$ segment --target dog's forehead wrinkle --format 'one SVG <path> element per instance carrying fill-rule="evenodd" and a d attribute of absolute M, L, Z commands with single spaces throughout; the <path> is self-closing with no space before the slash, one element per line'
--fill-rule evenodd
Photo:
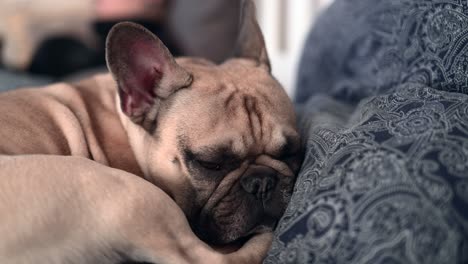
<path fill-rule="evenodd" d="M 235 101 L 236 96 L 237 92 L 237 90 L 233 90 L 235 91 L 230 91 L 228 92 L 223 104 L 224 108 L 226 109 L 230 109 Z"/>
<path fill-rule="evenodd" d="M 202 59 L 191 60 L 186 58 L 182 60 L 178 60 L 192 75 L 195 78 L 191 89 L 204 90 L 215 92 L 225 91 L 234 94 L 226 97 L 226 104 L 238 96 L 236 94 L 248 94 L 255 97 L 262 97 L 260 100 L 267 104 L 274 105 L 275 97 L 272 93 L 279 93 L 275 90 L 281 90 L 281 87 L 270 74 L 262 69 L 253 66 L 253 64 L 250 60 L 240 59 L 229 60 L 221 65 L 212 65 L 208 62 Z"/>
<path fill-rule="evenodd" d="M 190 134 L 190 138 L 187 134 L 183 133 L 184 129 L 178 129 L 178 140 L 179 148 L 182 150 L 186 149 L 191 151 L 195 156 L 206 161 L 215 160 L 216 158 L 223 157 L 233 159 L 240 159 L 245 156 L 244 146 L 240 147 L 237 144 L 242 135 L 238 133 L 229 134 L 221 133 L 226 128 L 222 126 L 218 126 L 218 131 L 214 131 L 213 133 L 203 133 L 203 135 L 195 134 L 195 140 L 193 137 L 194 133 Z M 218 135 L 215 140 L 212 135 Z M 206 140 L 200 140 L 202 136 Z"/>

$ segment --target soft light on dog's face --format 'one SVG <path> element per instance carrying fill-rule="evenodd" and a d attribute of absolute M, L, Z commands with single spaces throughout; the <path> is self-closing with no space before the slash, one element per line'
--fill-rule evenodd
<path fill-rule="evenodd" d="M 127 130 L 132 147 L 146 178 L 164 190 L 181 206 L 197 234 L 203 239 L 212 243 L 224 244 L 253 233 L 272 228 L 283 212 L 289 199 L 300 162 L 299 136 L 296 130 L 293 106 L 282 88 L 270 73 L 268 58 L 261 33 L 255 20 L 253 4 L 249 1 L 243 1 L 243 17 L 236 57 L 218 65 L 202 59 L 182 58 L 175 61 L 159 39 L 140 27 L 129 23 L 117 25 L 109 35 L 107 46 L 108 65 L 118 84 L 122 111 L 128 118 Z"/>
<path fill-rule="evenodd" d="M 188 59 L 178 61 L 193 74 L 193 81 L 189 88 L 179 91 L 179 95 L 168 101 L 168 109 L 160 116 L 159 125 L 155 134 L 160 136 L 161 147 L 154 157 L 172 157 L 168 160 L 179 175 L 184 175 L 188 182 L 185 193 L 180 193 L 193 211 L 191 220 L 198 234 L 209 241 L 228 242 L 255 230 L 258 226 L 271 227 L 282 214 L 291 193 L 299 159 L 299 139 L 295 127 L 295 118 L 292 106 L 283 90 L 264 68 L 259 67 L 251 61 L 241 60 L 231 60 L 217 67 L 209 64 Z"/>

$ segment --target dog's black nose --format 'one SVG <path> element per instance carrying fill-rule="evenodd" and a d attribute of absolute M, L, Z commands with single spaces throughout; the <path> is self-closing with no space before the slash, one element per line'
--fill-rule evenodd
<path fill-rule="evenodd" d="M 242 176 L 241 181 L 241 185 L 245 191 L 249 193 L 254 195 L 258 199 L 266 200 L 270 198 L 272 192 L 276 185 L 277 181 L 277 175 L 276 171 L 266 167 L 255 167 L 246 171 L 246 173 Z"/>

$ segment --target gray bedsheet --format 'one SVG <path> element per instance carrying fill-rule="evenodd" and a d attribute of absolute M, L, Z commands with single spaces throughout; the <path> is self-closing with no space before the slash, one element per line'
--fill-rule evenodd
<path fill-rule="evenodd" d="M 301 129 L 306 150 L 304 163 L 298 178 L 292 199 L 277 229 L 274 242 L 265 263 L 422 263 L 468 263 L 468 7 L 468 1 L 404 0 L 338 0 L 322 16 L 309 36 L 301 63 L 296 101 L 303 103 L 299 115 Z"/>
<path fill-rule="evenodd" d="M 420 84 L 404 84 L 391 94 L 372 97 L 365 100 L 353 111 L 348 107 L 327 96 L 314 96 L 301 111 L 301 127 L 307 149 L 306 156 L 291 202 L 276 232 L 276 237 L 266 263 L 432 263 L 466 263 L 468 254 L 468 95 L 439 91 Z"/>
<path fill-rule="evenodd" d="M 26 74 L 20 73 L 16 73 L 4 70 L 0 68 L 0 92 L 17 88 L 21 87 L 32 86 L 41 86 L 50 83 L 52 80 L 48 78 L 40 76 L 33 76 Z"/>

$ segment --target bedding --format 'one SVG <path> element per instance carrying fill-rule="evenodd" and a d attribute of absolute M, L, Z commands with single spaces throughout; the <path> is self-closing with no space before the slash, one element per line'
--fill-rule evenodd
<path fill-rule="evenodd" d="M 276 230 L 274 243 L 264 263 L 468 263 L 468 44 L 468 5 L 467 1 L 413 0 L 338 0 L 322 15 L 309 35 L 299 70 L 296 101 L 299 105 L 299 121 L 305 148 L 305 159 L 290 203 Z"/>
<path fill-rule="evenodd" d="M 40 76 L 35 76 L 26 74 L 16 73 L 4 70 L 0 68 L 0 92 L 21 87 L 30 86 L 41 86 L 52 82 L 52 80 L 48 78 Z"/>

